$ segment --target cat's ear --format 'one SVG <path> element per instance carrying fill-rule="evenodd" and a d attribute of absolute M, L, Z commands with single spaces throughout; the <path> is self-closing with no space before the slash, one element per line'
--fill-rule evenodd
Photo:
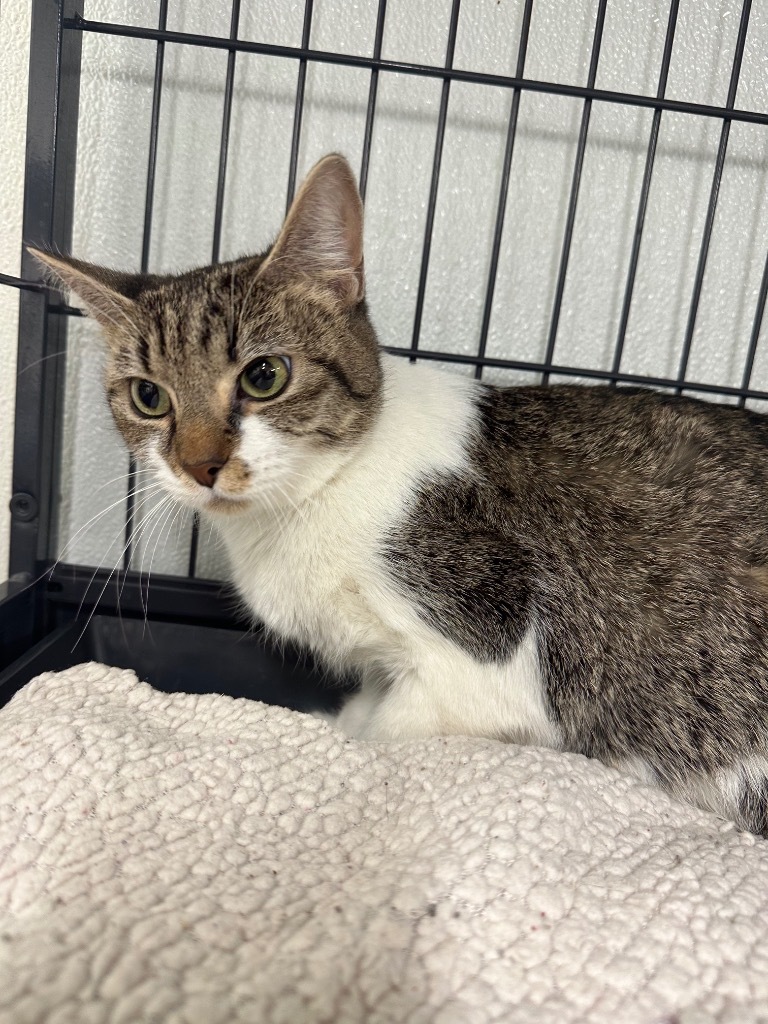
<path fill-rule="evenodd" d="M 363 235 L 363 206 L 352 170 L 345 158 L 337 154 L 331 154 L 319 161 L 309 173 L 293 203 L 278 238 L 260 269 L 260 276 L 283 280 L 303 278 L 328 287 L 345 305 L 354 306 L 364 298 Z"/>
<path fill-rule="evenodd" d="M 74 292 L 80 300 L 80 305 L 105 328 L 124 330 L 132 325 L 134 305 L 131 299 L 137 290 L 136 283 L 139 279 L 138 275 L 123 274 L 76 259 L 46 252 L 27 245 L 27 250 L 43 267 L 48 278 L 54 283 Z"/>

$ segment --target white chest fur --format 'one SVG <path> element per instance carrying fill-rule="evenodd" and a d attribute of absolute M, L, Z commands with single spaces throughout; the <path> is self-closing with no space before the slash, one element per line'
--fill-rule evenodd
<path fill-rule="evenodd" d="M 546 713 L 533 635 L 528 634 L 507 665 L 480 664 L 425 623 L 393 584 L 380 553 L 381 540 L 407 515 L 409 503 L 424 477 L 468 471 L 466 447 L 476 423 L 474 382 L 390 357 L 385 359 L 385 403 L 376 424 L 354 455 L 332 479 L 284 517 L 266 520 L 240 517 L 218 523 L 229 554 L 236 586 L 255 615 L 278 635 L 305 643 L 332 665 L 362 671 L 364 692 L 342 713 L 341 726 L 359 736 L 397 738 L 452 733 L 500 736 L 557 746 L 558 736 Z"/>

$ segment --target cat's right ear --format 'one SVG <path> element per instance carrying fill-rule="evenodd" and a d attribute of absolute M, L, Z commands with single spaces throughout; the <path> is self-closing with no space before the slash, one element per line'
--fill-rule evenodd
<path fill-rule="evenodd" d="M 79 298 L 80 302 L 76 303 L 105 328 L 122 331 L 131 329 L 134 319 L 134 304 L 129 296 L 133 289 L 134 276 L 120 273 L 70 257 L 45 252 L 27 245 L 27 250 L 43 267 L 47 278 L 54 284 L 71 291 Z"/>

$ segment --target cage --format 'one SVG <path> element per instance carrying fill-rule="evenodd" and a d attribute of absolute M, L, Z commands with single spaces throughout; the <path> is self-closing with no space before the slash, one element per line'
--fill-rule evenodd
<path fill-rule="evenodd" d="M 763 410 L 768 399 L 768 365 L 761 339 L 768 280 L 768 94 L 763 68 L 768 44 L 768 10 L 745 0 L 705 5 L 677 0 L 463 0 L 362 0 L 353 6 L 313 0 L 263 4 L 224 0 L 198 5 L 162 0 L 37 0 L 32 9 L 22 235 L 26 241 L 125 269 L 166 271 L 266 248 L 303 173 L 324 152 L 341 149 L 356 163 L 366 208 L 369 299 L 383 348 L 406 359 L 426 359 L 495 384 L 572 381 L 643 385 Z M 0 274 L 6 309 L 18 294 L 19 316 L 8 579 L 0 602 L 0 701 L 38 672 L 92 658 L 131 668 L 161 689 L 215 688 L 302 708 L 331 698 L 299 651 L 278 656 L 236 612 L 214 541 L 174 513 L 152 526 L 139 469 L 124 455 L 100 395 L 98 342 L 91 324 L 41 281 L 30 257 L 23 253 L 19 270 Z M 228 660 L 227 684 L 216 673 L 223 657 Z"/>

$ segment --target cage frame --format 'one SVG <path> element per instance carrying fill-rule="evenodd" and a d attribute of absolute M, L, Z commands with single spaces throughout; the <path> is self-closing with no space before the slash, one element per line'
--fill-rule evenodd
<path fill-rule="evenodd" d="M 735 399 L 742 408 L 748 399 L 768 400 L 768 393 L 750 387 L 768 290 L 768 253 L 763 269 L 740 385 L 736 387 L 689 380 L 688 366 L 732 122 L 768 125 L 768 112 L 736 108 L 735 104 L 753 0 L 743 0 L 726 101 L 722 106 L 670 99 L 666 93 L 680 0 L 670 0 L 657 89 L 654 96 L 596 88 L 604 23 L 609 0 L 597 0 L 587 82 L 583 85 L 540 81 L 524 76 L 529 32 L 535 0 L 525 0 L 514 75 L 501 75 L 454 67 L 454 54 L 462 0 L 452 0 L 444 63 L 438 66 L 382 58 L 388 0 L 379 0 L 371 55 L 323 51 L 310 47 L 314 0 L 305 0 L 300 46 L 277 45 L 239 38 L 240 0 L 232 0 L 229 36 L 211 36 L 167 29 L 168 0 L 159 0 L 157 28 L 86 20 L 83 0 L 36 0 L 32 12 L 23 223 L 24 241 L 48 248 L 70 250 L 74 204 L 82 42 L 88 32 L 155 43 L 155 68 L 149 129 L 141 271 L 148 270 L 165 50 L 172 45 L 204 46 L 227 51 L 211 263 L 219 257 L 237 55 L 243 52 L 285 58 L 298 64 L 286 201 L 287 210 L 296 187 L 307 66 L 313 62 L 368 69 L 370 77 L 359 180 L 365 198 L 380 75 L 394 73 L 437 79 L 441 88 L 411 343 L 384 349 L 401 357 L 470 365 L 479 379 L 486 367 L 537 373 L 545 384 L 555 377 L 575 377 Z M 193 529 L 187 576 L 153 577 L 150 594 L 144 593 L 140 573 L 131 569 L 130 480 L 126 500 L 126 551 L 122 568 L 112 573 L 67 563 L 55 563 L 64 359 L 54 357 L 66 352 L 67 319 L 81 314 L 42 281 L 33 259 L 23 251 L 20 278 L 0 273 L 0 285 L 19 290 L 19 334 L 13 458 L 9 581 L 0 588 L 0 668 L 60 624 L 76 617 L 79 608 L 213 626 L 236 626 L 237 619 L 220 583 L 196 578 L 197 528 Z M 456 81 L 504 88 L 512 92 L 477 353 L 465 355 L 422 349 L 419 342 L 451 86 Z M 545 354 L 541 362 L 488 357 L 486 350 L 514 154 L 520 98 L 525 91 L 571 97 L 583 102 Z M 592 111 L 595 102 L 638 107 L 653 111 L 611 369 L 559 365 L 556 359 L 557 337 Z M 621 365 L 662 117 L 675 112 L 716 119 L 722 125 L 676 377 L 656 377 L 622 372 Z"/>

